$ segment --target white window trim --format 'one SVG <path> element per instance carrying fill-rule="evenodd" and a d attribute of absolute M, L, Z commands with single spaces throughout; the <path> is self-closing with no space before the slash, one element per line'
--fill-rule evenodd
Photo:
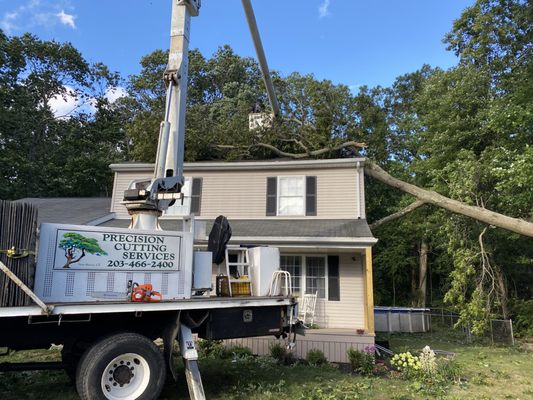
<path fill-rule="evenodd" d="M 306 281 L 307 275 L 307 257 L 317 257 L 324 258 L 325 268 L 325 277 L 324 275 L 325 283 L 325 294 L 324 298 L 318 297 L 316 298 L 319 300 L 329 301 L 329 291 L 328 284 L 329 274 L 328 257 L 327 255 L 319 254 L 314 255 L 314 254 L 283 253 L 281 256 L 294 256 L 301 257 L 301 263 L 300 286 L 300 290 L 299 297 L 303 297 L 305 295 L 307 283 Z M 339 276 L 339 282 L 340 280 L 340 274 Z"/>
<path fill-rule="evenodd" d="M 277 181 L 276 196 L 276 216 L 285 217 L 299 217 L 306 216 L 306 197 L 307 191 L 306 184 L 307 182 L 306 175 L 281 175 L 276 177 Z M 303 212 L 300 214 L 280 214 L 280 192 L 281 194 L 280 185 L 280 178 L 298 178 L 303 180 Z M 288 196 L 283 196 L 286 197 Z M 297 196 L 292 196 L 295 197 Z"/>

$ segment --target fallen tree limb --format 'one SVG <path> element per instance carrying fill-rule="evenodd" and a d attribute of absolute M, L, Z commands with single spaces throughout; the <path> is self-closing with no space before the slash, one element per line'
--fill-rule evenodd
<path fill-rule="evenodd" d="M 397 212 L 380 219 L 369 225 L 370 229 L 375 229 L 382 225 L 394 220 L 398 219 L 411 212 L 423 205 L 427 203 L 422 200 L 417 200 L 401 210 Z"/>
<path fill-rule="evenodd" d="M 378 220 L 371 227 L 375 227 L 400 217 L 404 215 L 425 203 L 432 204 L 456 213 L 467 216 L 490 225 L 494 226 L 527 236 L 533 237 L 533 223 L 517 218 L 510 217 L 484 208 L 469 205 L 446 197 L 436 192 L 421 188 L 393 177 L 381 168 L 375 164 L 367 161 L 364 168 L 365 174 L 374 178 L 390 186 L 415 196 L 422 204 L 417 204 L 414 208 L 407 210 L 402 214 L 402 210 L 385 218 L 387 221 Z M 348 141 L 333 147 L 328 147 L 303 153 L 289 153 L 281 150 L 272 145 L 265 143 L 257 143 L 247 147 L 248 149 L 255 146 L 265 148 L 270 150 L 278 156 L 296 159 L 302 159 L 325 154 L 345 148 L 351 147 L 362 148 L 367 147 L 367 144 L 353 141 Z M 216 145 L 215 147 L 222 149 L 234 149 L 243 147 L 227 145 Z M 416 202 L 410 206 L 415 206 Z M 401 215 L 396 216 L 399 212 Z"/>
<path fill-rule="evenodd" d="M 488 224 L 515 232 L 526 236 L 533 237 L 533 223 L 518 218 L 514 218 L 479 207 L 469 205 L 446 197 L 436 192 L 424 189 L 400 180 L 393 177 L 374 163 L 366 162 L 364 170 L 367 175 L 384 183 L 414 196 L 418 199 L 426 203 L 435 205 L 453 212 L 467 216 Z"/>
<path fill-rule="evenodd" d="M 278 156 L 296 159 L 301 159 L 318 156 L 350 147 L 363 148 L 367 147 L 366 143 L 362 143 L 353 141 L 348 141 L 332 147 L 324 148 L 301 153 L 291 153 L 283 151 L 279 149 L 274 146 L 267 143 L 256 143 L 252 145 L 248 146 L 244 146 L 245 148 L 260 147 L 270 150 Z M 214 147 L 221 149 L 241 149 L 244 147 L 242 146 L 224 145 L 215 145 Z"/>

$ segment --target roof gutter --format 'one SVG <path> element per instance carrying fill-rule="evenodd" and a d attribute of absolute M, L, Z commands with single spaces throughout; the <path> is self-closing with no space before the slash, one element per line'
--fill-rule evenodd
<path fill-rule="evenodd" d="M 347 237 L 272 237 L 250 236 L 232 236 L 229 243 L 234 242 L 255 244 L 286 245 L 290 247 L 300 246 L 301 247 L 315 247 L 347 246 L 350 248 L 363 248 L 370 247 L 377 243 L 378 239 L 371 237 L 363 237 L 359 238 Z M 200 242 L 207 241 L 207 239 L 201 240 Z"/>
<path fill-rule="evenodd" d="M 184 164 L 184 171 L 208 171 L 213 170 L 220 171 L 243 170 L 266 170 L 285 169 L 320 168 L 350 168 L 348 167 L 361 168 L 367 159 L 363 158 L 346 158 L 344 159 L 306 160 L 294 160 L 276 161 L 272 160 L 264 161 L 236 162 L 193 162 Z M 120 164 L 110 164 L 111 171 L 118 172 L 152 172 L 155 164 L 147 163 L 122 163 Z"/>

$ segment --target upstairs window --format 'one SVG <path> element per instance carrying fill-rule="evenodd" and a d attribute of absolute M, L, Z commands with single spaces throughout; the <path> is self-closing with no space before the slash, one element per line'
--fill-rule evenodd
<path fill-rule="evenodd" d="M 305 181 L 303 176 L 298 177 L 278 177 L 278 198 L 277 215 L 282 216 L 303 216 L 305 212 Z"/>
<path fill-rule="evenodd" d="M 267 184 L 266 215 L 269 216 L 316 216 L 316 176 L 281 176 L 279 177 L 267 177 Z"/>

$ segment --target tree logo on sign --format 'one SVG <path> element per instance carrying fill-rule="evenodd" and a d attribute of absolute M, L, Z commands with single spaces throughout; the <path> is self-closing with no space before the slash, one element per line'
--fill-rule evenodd
<path fill-rule="evenodd" d="M 67 261 L 63 268 L 70 268 L 70 265 L 78 262 L 88 253 L 93 254 L 98 256 L 107 254 L 100 246 L 97 239 L 85 237 L 77 233 L 71 232 L 63 234 L 63 238 L 59 243 L 58 247 L 64 249 Z"/>

